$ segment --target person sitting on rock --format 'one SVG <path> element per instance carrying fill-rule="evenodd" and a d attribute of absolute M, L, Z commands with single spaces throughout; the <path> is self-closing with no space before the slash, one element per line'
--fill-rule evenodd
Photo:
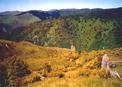
<path fill-rule="evenodd" d="M 109 69 L 109 65 L 108 67 L 109 62 L 109 58 L 107 54 L 104 54 L 102 58 L 102 62 L 101 67 L 103 69 Z"/>

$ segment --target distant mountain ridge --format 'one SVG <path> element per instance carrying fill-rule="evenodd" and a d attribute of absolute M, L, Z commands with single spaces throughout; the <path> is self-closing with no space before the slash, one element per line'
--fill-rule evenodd
<path fill-rule="evenodd" d="M 38 10 L 22 11 L 24 12 L 20 11 L 11 11 L 1 12 L 0 15 L 0 23 L 3 23 L 8 25 L 14 28 L 27 25 L 28 24 L 36 22 L 43 20 L 45 20 L 51 18 L 56 18 L 68 16 L 77 16 L 75 15 L 79 16 L 86 17 L 86 18 L 97 17 L 105 19 L 116 19 L 121 20 L 122 18 L 122 7 L 118 8 L 104 9 L 97 8 L 95 9 L 87 9 L 89 8 L 81 9 L 66 9 L 56 10 L 44 11 Z"/>
<path fill-rule="evenodd" d="M 55 18 L 56 16 L 56 18 L 60 16 L 64 16 L 75 15 L 85 14 L 83 13 L 87 14 L 85 13 L 95 13 L 93 12 L 97 13 L 95 12 L 108 13 L 112 13 L 110 12 L 115 13 L 112 15 L 120 13 L 121 15 L 122 13 L 122 7 L 118 7 L 120 8 L 113 8 L 105 9 L 97 8 L 91 9 L 87 8 L 81 9 L 67 9 L 53 10 L 46 11 L 38 10 L 23 11 L 8 11 L 2 12 L 1 11 L 0 16 L 7 16 L 12 15 L 17 16 L 22 15 L 28 13 L 30 13 L 40 18 L 41 19 L 45 19 L 47 17 L 51 16 Z"/>

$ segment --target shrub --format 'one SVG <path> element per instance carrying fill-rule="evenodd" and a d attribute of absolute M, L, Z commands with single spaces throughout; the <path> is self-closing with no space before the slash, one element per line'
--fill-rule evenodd
<path fill-rule="evenodd" d="M 43 66 L 43 67 L 40 71 L 40 73 L 44 76 L 46 76 L 50 71 L 51 73 L 52 69 L 51 65 L 50 65 L 47 63 L 46 62 Z"/>
<path fill-rule="evenodd" d="M 11 57 L 8 63 L 7 70 L 8 74 L 7 72 L 7 76 L 8 80 L 7 78 L 8 86 L 9 87 L 19 87 L 19 81 L 17 79 L 18 77 L 22 77 L 28 74 L 30 74 L 30 70 L 29 72 L 27 65 L 21 60 L 14 57 L 12 59 Z"/>
<path fill-rule="evenodd" d="M 106 78 L 110 77 L 109 71 L 107 71 L 104 69 L 100 69 L 98 72 L 99 77 L 102 78 Z"/>
<path fill-rule="evenodd" d="M 24 77 L 24 81 L 23 82 L 24 84 L 31 83 L 38 81 L 40 81 L 42 79 L 42 75 L 39 74 L 41 73 L 36 72 L 32 72 L 31 74 Z"/>
<path fill-rule="evenodd" d="M 64 77 L 64 73 L 62 72 L 50 72 L 52 73 L 48 73 L 47 76 L 48 77 L 59 77 L 60 78 Z"/>
<path fill-rule="evenodd" d="M 71 70 L 73 71 L 69 71 L 65 73 L 65 78 L 75 78 L 79 77 L 79 70 Z"/>
<path fill-rule="evenodd" d="M 91 72 L 91 70 L 89 69 L 80 69 L 79 72 L 80 76 L 86 76 L 84 77 L 89 76 L 90 76 Z"/>
<path fill-rule="evenodd" d="M 6 65 L 1 63 L 0 66 L 0 82 L 1 86 L 0 87 L 2 87 L 2 86 L 6 85 L 5 82 L 7 78 L 7 76 Z"/>

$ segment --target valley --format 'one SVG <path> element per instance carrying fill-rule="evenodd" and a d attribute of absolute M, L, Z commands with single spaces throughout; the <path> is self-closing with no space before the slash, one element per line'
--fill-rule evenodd
<path fill-rule="evenodd" d="M 8 11 L 0 13 L 0 87 L 122 87 L 122 25 L 122 8 L 100 9 L 99 8 L 93 9 L 67 9 L 44 11 L 39 10 L 21 11 Z M 110 64 L 108 65 L 113 72 L 117 72 L 121 78 L 116 77 L 112 76 L 109 70 L 101 68 L 104 53 L 108 55 Z"/>

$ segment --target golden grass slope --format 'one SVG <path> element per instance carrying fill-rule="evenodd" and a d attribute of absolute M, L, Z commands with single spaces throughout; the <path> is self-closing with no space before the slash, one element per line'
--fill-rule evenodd
<path fill-rule="evenodd" d="M 29 70 L 31 70 L 31 74 L 22 78 L 24 78 L 24 80 L 30 80 L 30 82 L 24 87 L 122 87 L 122 80 L 112 79 L 110 78 L 109 74 L 104 71 L 106 70 L 101 70 L 101 63 L 102 55 L 106 53 L 108 54 L 111 61 L 121 61 L 122 59 L 122 50 L 121 48 L 117 48 L 112 50 L 94 50 L 90 52 L 85 52 L 78 53 L 77 51 L 69 49 L 64 48 L 50 47 L 44 47 L 35 45 L 29 42 L 23 41 L 19 42 L 15 42 L 3 40 L 0 40 L 0 44 L 13 44 L 11 45 L 15 48 L 12 50 L 16 51 L 16 54 L 15 54 L 17 58 L 23 60 L 28 66 Z M 36 82 L 31 81 L 38 75 L 42 75 L 46 76 L 44 80 L 40 81 L 34 81 Z M 122 77 L 122 68 L 121 66 L 119 67 L 114 68 L 114 70 L 117 70 Z"/>

